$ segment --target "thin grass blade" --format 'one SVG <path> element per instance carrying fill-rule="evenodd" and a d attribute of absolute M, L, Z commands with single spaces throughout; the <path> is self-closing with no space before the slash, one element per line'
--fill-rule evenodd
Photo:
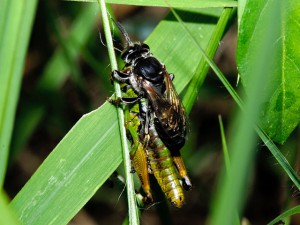
<path fill-rule="evenodd" d="M 237 7 L 237 3 L 236 1 L 228 0 L 203 0 L 199 1 L 187 0 L 186 1 L 176 0 L 169 1 L 165 0 L 155 0 L 157 1 L 149 0 L 129 0 L 125 1 L 119 0 L 107 0 L 104 2 L 112 4 L 124 4 L 128 5 L 147 6 L 165 7 L 182 8 L 208 8 L 221 7 L 219 8 L 228 7 Z M 68 1 L 89 2 L 96 2 L 96 0 L 70 0 Z"/>
<path fill-rule="evenodd" d="M 280 221 L 284 223 L 282 224 L 286 224 L 283 222 L 285 222 L 285 218 L 289 217 L 293 215 L 298 214 L 300 213 L 300 206 L 298 206 L 300 205 L 296 206 L 284 212 L 277 217 L 266 225 L 270 225 L 279 224 Z"/>
<path fill-rule="evenodd" d="M 117 112 L 118 116 L 120 133 L 121 139 L 123 158 L 125 173 L 126 186 L 127 194 L 129 221 L 129 225 L 139 225 L 139 215 L 136 203 L 135 196 L 135 191 L 132 173 L 131 172 L 131 163 L 128 143 L 124 121 L 125 122 L 123 109 L 121 107 L 117 107 Z M 100 6 L 100 10 L 102 17 L 107 46 L 110 60 L 111 67 L 112 71 L 114 70 L 118 70 L 118 68 L 114 51 L 114 48 L 111 33 L 109 21 L 107 14 L 106 4 L 104 0 L 97 0 Z M 121 93 L 120 86 L 118 82 L 114 81 L 115 95 L 117 98 L 121 98 Z"/>
<path fill-rule="evenodd" d="M 4 1 L 3 6 L 6 6 L 2 10 L 3 14 L 0 17 L 0 21 L 2 21 L 0 34 L 2 34 L 2 43 L 0 47 L 0 81 L 1 85 L 0 102 L 0 187 L 2 187 L 5 175 L 8 155 L 12 133 L 12 131 L 15 119 L 16 108 L 19 96 L 24 63 L 33 21 L 37 4 L 37 0 L 33 0 L 29 2 L 21 2 L 17 0 L 12 0 L 10 1 Z"/>

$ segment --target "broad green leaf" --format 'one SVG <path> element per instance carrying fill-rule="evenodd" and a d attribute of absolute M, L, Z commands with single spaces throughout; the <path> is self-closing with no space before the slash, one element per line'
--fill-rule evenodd
<path fill-rule="evenodd" d="M 186 1 L 178 0 L 169 0 L 171 1 L 163 0 L 125 0 L 127 1 L 121 0 L 106 0 L 105 3 L 118 4 L 134 5 L 143 6 L 154 6 L 161 7 L 192 8 L 202 8 L 223 7 L 237 7 L 237 3 L 236 1 L 228 0 L 200 0 L 196 1 L 192 0 L 184 0 Z M 68 1 L 89 2 L 95 2 L 98 0 L 70 0 Z"/>
<path fill-rule="evenodd" d="M 283 144 L 298 124 L 300 120 L 300 78 L 299 74 L 300 68 L 300 57 L 299 53 L 300 49 L 298 42 L 300 34 L 299 24 L 300 18 L 300 1 L 283 1 L 281 12 L 273 23 L 274 26 L 280 27 L 280 33 L 271 33 L 273 46 L 275 54 L 269 55 L 270 61 L 274 60 L 274 62 L 267 72 L 271 75 L 265 86 L 260 92 L 261 98 L 265 100 L 260 116 L 261 120 L 260 123 L 264 131 L 275 141 Z M 261 52 L 257 48 L 259 45 L 265 30 L 265 19 L 270 13 L 271 5 L 275 0 L 262 1 L 256 0 L 247 2 L 240 26 L 237 55 L 237 61 L 239 70 L 243 85 L 244 85 L 247 92 L 251 86 L 250 80 L 252 76 L 251 72 L 256 66 L 251 59 L 257 56 Z"/>
<path fill-rule="evenodd" d="M 17 105 L 22 77 L 23 67 L 27 48 L 31 31 L 33 19 L 34 18 L 37 1 L 33 0 L 28 2 L 15 0 L 8 1 L 4 0 L 1 4 L 2 8 L 0 18 L 0 32 L 1 36 L 0 55 L 0 82 L 1 86 L 0 93 L 0 189 L 3 183 L 6 169 L 8 154 L 15 117 L 16 107 Z"/>
<path fill-rule="evenodd" d="M 16 211 L 22 224 L 66 224 L 92 196 L 118 166 L 121 162 L 122 156 L 120 149 L 120 141 L 118 125 L 115 107 L 107 103 L 100 108 L 82 117 L 57 146 L 44 162 L 17 196 L 13 200 L 11 204 L 12 208 Z"/>
<path fill-rule="evenodd" d="M 101 108 L 83 117 L 69 132 L 48 157 L 29 181 L 12 202 L 12 206 L 16 211 L 24 224 L 64 224 L 70 220 L 77 213 L 121 162 L 121 148 L 116 109 L 112 106 L 108 104 L 104 104 Z M 150 46 L 152 51 L 161 61 L 165 63 L 169 71 L 175 73 L 175 86 L 180 93 L 183 90 L 195 72 L 201 53 L 198 51 L 193 51 L 194 45 L 173 17 L 168 17 L 167 20 L 161 22 L 156 28 L 146 41 Z M 194 35 L 200 39 L 203 46 L 207 44 L 213 31 L 222 10 L 204 10 L 201 14 L 190 12 L 180 12 L 183 20 L 188 21 L 187 25 Z M 201 23 L 206 23 L 202 27 Z M 206 24 L 208 20 L 210 23 Z"/>

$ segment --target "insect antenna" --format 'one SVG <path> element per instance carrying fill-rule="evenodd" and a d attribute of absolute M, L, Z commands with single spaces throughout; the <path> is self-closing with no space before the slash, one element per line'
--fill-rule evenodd
<path fill-rule="evenodd" d="M 126 41 L 127 47 L 129 46 L 133 46 L 134 45 L 129 36 L 127 32 L 123 26 L 117 21 L 116 21 L 112 18 L 111 18 L 112 20 L 118 28 L 124 37 Z"/>
<path fill-rule="evenodd" d="M 100 30 L 98 30 L 99 36 L 100 41 L 103 46 L 107 48 L 107 46 L 103 41 Z M 123 52 L 121 50 L 115 47 L 114 48 L 115 50 L 121 52 Z"/>

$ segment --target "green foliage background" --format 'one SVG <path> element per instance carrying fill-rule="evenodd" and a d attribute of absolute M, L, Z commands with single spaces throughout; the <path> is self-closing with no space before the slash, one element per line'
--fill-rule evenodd
<path fill-rule="evenodd" d="M 43 3 L 32 1 L 27 5 L 16 0 L 0 2 L 0 36 L 3 40 L 0 49 L 0 82 L 3 87 L 0 93 L 0 180 L 4 187 L 0 196 L 0 209 L 2 216 L 1 224 L 67 224 L 92 197 L 118 167 L 122 161 L 121 139 L 117 113 L 115 107 L 107 103 L 101 104 L 92 100 L 94 96 L 90 92 L 93 82 L 100 86 L 103 93 L 102 102 L 113 92 L 108 80 L 109 73 L 106 49 L 98 41 L 96 23 L 99 19 L 100 12 L 98 3 L 60 2 L 55 6 L 49 2 Z M 295 1 L 287 1 L 277 5 L 275 0 L 261 1 L 200 1 L 196 3 L 192 1 L 138 1 L 132 0 L 126 4 L 138 5 L 176 7 L 176 11 L 167 15 L 155 28 L 146 40 L 155 56 L 165 63 L 168 70 L 176 75 L 174 83 L 188 111 L 196 104 L 197 96 L 209 97 L 214 95 L 204 94 L 206 74 L 211 67 L 240 110 L 232 115 L 229 122 L 231 129 L 228 142 L 227 169 L 220 166 L 218 173 L 219 181 L 215 184 L 206 208 L 210 224 L 239 224 L 237 216 L 244 217 L 243 210 L 248 192 L 244 188 L 250 187 L 249 180 L 255 164 L 257 137 L 260 137 L 280 166 L 279 170 L 299 189 L 300 185 L 298 176 L 289 161 L 297 166 L 295 158 L 286 159 L 273 142 L 286 143 L 283 148 L 296 155 L 295 139 L 291 134 L 299 122 L 299 57 L 297 53 L 298 27 L 300 4 Z M 10 177 L 6 174 L 15 159 L 21 156 L 30 139 L 41 126 L 45 126 L 47 131 L 55 136 L 64 136 L 39 167 L 22 189 L 18 191 L 11 201 L 5 196 L 5 192 L 11 193 L 9 187 L 4 185 Z M 239 85 L 239 89 L 235 89 L 211 60 L 227 26 L 236 16 L 234 8 L 238 7 L 238 33 L 237 66 L 243 86 Z M 26 84 L 23 68 L 26 63 L 26 54 L 30 41 L 30 34 L 34 34 L 33 23 L 44 23 L 34 18 L 45 18 L 57 45 L 53 50 L 49 46 L 43 47 L 47 55 L 39 62 L 40 67 L 32 72 L 39 74 L 33 79 L 35 83 L 25 86 L 25 97 L 21 91 L 22 78 Z M 188 168 L 195 183 L 195 193 L 206 193 L 198 188 L 202 183 L 197 181 L 199 165 L 204 165 L 211 155 L 208 150 L 196 151 L 196 142 L 204 134 L 193 134 L 193 128 L 187 146 L 182 150 Z M 68 110 L 69 98 L 61 96 L 67 82 L 72 83 L 77 103 L 73 109 L 78 109 L 77 114 L 72 120 L 68 120 L 63 116 Z M 63 28 L 56 18 L 58 12 L 50 8 L 68 7 L 75 4 L 74 11 L 70 10 L 66 19 L 70 25 L 66 35 Z M 286 203 L 283 207 L 283 213 L 270 223 L 271 225 L 284 218 L 288 224 L 290 215 L 299 213 L 299 206 L 285 212 L 284 208 L 291 208 L 291 193 L 287 192 Z M 158 214 L 162 214 L 161 221 L 171 221 L 173 209 L 162 204 L 157 207 Z M 136 224 L 139 219 L 129 211 L 129 224 Z M 89 83 L 85 71 L 99 75 Z M 98 47 L 97 51 L 88 43 L 92 40 Z M 100 199 L 110 205 L 104 194 Z M 196 214 L 200 207 L 189 213 Z M 121 3 L 115 0 L 108 3 Z M 226 138 L 223 131 L 223 144 Z M 78 121 L 78 117 L 86 113 Z"/>

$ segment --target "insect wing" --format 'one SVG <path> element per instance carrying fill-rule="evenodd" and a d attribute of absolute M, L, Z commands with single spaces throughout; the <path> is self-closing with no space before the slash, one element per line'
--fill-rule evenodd
<path fill-rule="evenodd" d="M 166 86 L 166 90 L 164 94 L 165 98 L 168 99 L 168 100 L 173 107 L 174 112 L 172 112 L 180 117 L 180 120 L 179 125 L 183 127 L 186 131 L 187 121 L 187 116 L 184 107 L 181 102 L 179 97 L 174 86 L 169 74 L 167 73 L 164 74 L 164 79 Z"/>
<path fill-rule="evenodd" d="M 156 128 L 161 138 L 165 144 L 170 150 L 175 149 L 179 149 L 185 144 L 186 126 L 187 126 L 186 121 L 187 121 L 185 111 L 176 92 L 169 74 L 165 72 L 164 77 L 164 82 L 165 88 L 160 89 L 165 89 L 163 93 L 150 82 L 146 80 L 143 80 L 143 88 L 145 89 L 154 111 L 156 116 Z"/>

